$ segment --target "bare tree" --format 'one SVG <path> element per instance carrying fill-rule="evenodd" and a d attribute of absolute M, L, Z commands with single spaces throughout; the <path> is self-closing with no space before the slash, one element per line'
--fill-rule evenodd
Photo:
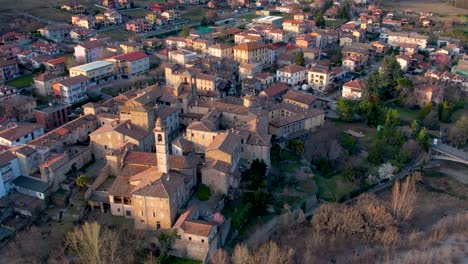
<path fill-rule="evenodd" d="M 252 264 L 252 257 L 250 253 L 248 248 L 245 245 L 239 244 L 235 247 L 232 257 L 232 260 L 233 264 Z"/>
<path fill-rule="evenodd" d="M 416 181 L 417 175 L 412 175 L 407 177 L 403 183 L 400 183 L 400 181 L 396 181 L 393 187 L 391 201 L 391 209 L 393 214 L 395 218 L 402 221 L 406 220 L 410 217 L 414 210 L 416 204 L 417 196 L 416 185 Z"/>
<path fill-rule="evenodd" d="M 229 254 L 224 250 L 225 249 L 220 248 L 212 255 L 211 259 L 211 263 L 214 264 L 229 264 L 230 262 Z"/>
<path fill-rule="evenodd" d="M 83 226 L 77 227 L 67 236 L 66 241 L 67 245 L 75 252 L 83 263 L 94 263 L 98 264 L 109 263 L 122 263 L 120 248 L 121 246 L 119 238 L 119 234 L 115 231 L 102 227 L 96 222 L 90 223 L 86 222 Z"/>

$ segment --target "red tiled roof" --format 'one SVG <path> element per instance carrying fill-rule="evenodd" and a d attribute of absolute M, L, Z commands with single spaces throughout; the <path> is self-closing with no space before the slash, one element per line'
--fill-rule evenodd
<path fill-rule="evenodd" d="M 53 59 L 47 61 L 47 63 L 54 65 L 65 63 L 66 59 L 65 57 L 62 57 Z"/>
<path fill-rule="evenodd" d="M 268 97 L 273 97 L 279 94 L 288 90 L 289 88 L 287 84 L 283 83 L 277 83 L 268 88 L 263 91 Z"/>
<path fill-rule="evenodd" d="M 150 56 L 141 51 L 135 51 L 133 52 L 127 53 L 118 55 L 111 57 L 112 59 L 119 60 L 134 61 L 139 60 Z"/>

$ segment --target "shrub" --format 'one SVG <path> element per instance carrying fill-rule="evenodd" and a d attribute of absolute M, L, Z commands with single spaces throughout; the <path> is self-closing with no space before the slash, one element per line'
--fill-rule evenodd
<path fill-rule="evenodd" d="M 210 197 L 211 193 L 209 187 L 205 185 L 199 185 L 197 191 L 197 196 L 200 201 L 207 201 Z"/>

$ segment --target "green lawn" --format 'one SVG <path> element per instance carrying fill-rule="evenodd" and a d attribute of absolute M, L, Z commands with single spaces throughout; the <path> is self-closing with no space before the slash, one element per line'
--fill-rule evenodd
<path fill-rule="evenodd" d="M 411 123 L 413 120 L 417 119 L 417 116 L 420 110 L 414 109 L 416 110 L 413 110 L 401 107 L 397 107 L 398 113 L 399 111 L 400 118 L 404 121 Z"/>
<path fill-rule="evenodd" d="M 27 76 L 23 76 L 11 81 L 7 82 L 6 85 L 9 85 L 18 88 L 22 88 L 30 86 L 33 82 L 33 75 L 25 75 Z"/>
<path fill-rule="evenodd" d="M 237 18 L 243 19 L 250 20 L 251 20 L 258 17 L 258 15 L 254 14 L 244 14 L 246 15 L 242 15 Z"/>
<path fill-rule="evenodd" d="M 202 262 L 197 260 L 193 260 L 184 258 L 182 258 L 171 256 L 167 261 L 167 263 L 172 264 L 202 264 Z"/>
<path fill-rule="evenodd" d="M 101 33 L 113 39 L 122 41 L 123 40 L 128 40 L 128 39 L 133 33 L 120 29 L 114 29 L 112 30 L 108 30 Z"/>
<path fill-rule="evenodd" d="M 346 20 L 342 20 L 338 19 L 336 20 L 327 20 L 325 21 L 325 25 L 328 27 L 337 28 L 342 25 L 346 23 L 348 21 Z"/>
<path fill-rule="evenodd" d="M 130 16 L 134 18 L 141 18 L 145 17 L 148 12 L 147 10 L 143 9 L 132 9 L 128 10 L 122 11 L 122 15 L 123 14 Z"/>
<path fill-rule="evenodd" d="M 342 174 L 338 174 L 330 178 L 327 178 L 319 176 L 315 176 L 315 179 L 318 191 L 318 197 L 327 201 L 339 201 L 341 198 L 346 196 L 358 188 L 355 184 L 346 179 Z"/>

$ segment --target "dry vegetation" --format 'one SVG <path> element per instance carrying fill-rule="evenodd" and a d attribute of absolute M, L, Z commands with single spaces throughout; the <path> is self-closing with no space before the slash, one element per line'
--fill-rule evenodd
<path fill-rule="evenodd" d="M 377 196 L 367 194 L 360 196 L 354 204 L 324 204 L 315 213 L 310 222 L 293 226 L 282 225 L 271 238 L 274 243 L 269 242 L 256 249 L 249 249 L 241 245 L 237 246 L 232 257 L 233 263 L 260 263 L 254 261 L 259 255 L 270 252 L 262 257 L 266 259 L 273 254 L 278 258 L 286 258 L 283 262 L 272 261 L 272 263 L 465 263 L 468 259 L 468 204 L 466 200 L 457 198 L 448 193 L 428 191 L 431 181 L 419 180 L 419 175 L 415 175 L 400 183 L 395 184 L 393 190 Z M 263 248 L 274 247 L 266 252 Z M 457 191 L 467 191 L 462 188 Z"/>
<path fill-rule="evenodd" d="M 464 15 L 468 14 L 468 9 L 458 8 L 442 0 L 396 0 L 392 1 L 381 1 L 384 6 L 396 10 L 403 10 L 410 9 L 416 12 L 427 11 L 431 11 L 440 15 L 454 15 L 452 16 L 460 15 Z"/>

